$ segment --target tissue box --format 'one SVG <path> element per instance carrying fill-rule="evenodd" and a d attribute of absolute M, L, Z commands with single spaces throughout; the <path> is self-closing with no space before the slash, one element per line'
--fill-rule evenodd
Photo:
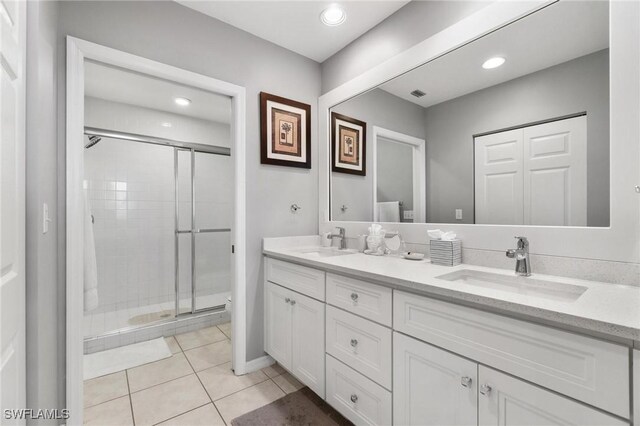
<path fill-rule="evenodd" d="M 451 241 L 435 240 L 430 240 L 430 255 L 431 263 L 444 266 L 455 266 L 462 263 L 462 258 L 461 251 L 462 245 L 461 240 L 457 239 Z"/>

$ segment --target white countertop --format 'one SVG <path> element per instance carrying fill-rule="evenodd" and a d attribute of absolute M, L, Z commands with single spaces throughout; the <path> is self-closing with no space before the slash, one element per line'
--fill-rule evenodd
<path fill-rule="evenodd" d="M 332 257 L 312 257 L 299 251 L 303 248 L 319 246 L 319 236 L 303 237 L 268 238 L 264 240 L 264 255 L 301 264 L 331 272 L 343 274 L 399 289 L 473 306 L 482 309 L 487 309 L 560 327 L 602 337 L 640 347 L 640 287 L 596 282 L 563 277 L 533 274 L 531 278 L 588 287 L 586 291 L 575 301 L 560 301 L 476 286 L 462 282 L 448 281 L 436 277 L 462 269 L 482 271 L 513 276 L 513 271 L 464 264 L 452 267 L 434 265 L 428 260 L 414 261 L 395 256 L 371 256 L 359 253 Z"/>

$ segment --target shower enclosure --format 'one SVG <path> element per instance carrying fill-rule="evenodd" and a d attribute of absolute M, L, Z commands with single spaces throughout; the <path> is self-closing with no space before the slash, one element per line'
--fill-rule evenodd
<path fill-rule="evenodd" d="M 232 286 L 231 263 L 231 230 L 233 222 L 233 166 L 230 147 L 185 142 L 89 127 L 85 127 L 85 186 L 91 218 L 97 268 L 98 307 L 85 313 L 84 339 L 118 333 L 208 312 L 223 311 Z"/>

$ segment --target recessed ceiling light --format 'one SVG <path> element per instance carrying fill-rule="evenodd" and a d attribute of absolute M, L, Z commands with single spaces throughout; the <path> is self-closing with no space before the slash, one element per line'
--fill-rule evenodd
<path fill-rule="evenodd" d="M 173 126 L 172 125 L 170 122 L 163 122 L 162 124 L 161 122 L 161 126 L 169 128 Z"/>
<path fill-rule="evenodd" d="M 321 12 L 320 18 L 323 23 L 328 26 L 337 26 L 345 22 L 346 18 L 346 14 L 344 10 L 340 6 L 336 5 L 332 5 Z"/>
<path fill-rule="evenodd" d="M 498 67 L 504 64 L 506 60 L 502 57 L 492 57 L 484 62 L 482 66 L 485 69 L 493 69 Z"/>
<path fill-rule="evenodd" d="M 180 97 L 176 97 L 174 100 L 177 105 L 182 106 L 187 106 L 191 104 L 191 100 L 186 98 Z"/>

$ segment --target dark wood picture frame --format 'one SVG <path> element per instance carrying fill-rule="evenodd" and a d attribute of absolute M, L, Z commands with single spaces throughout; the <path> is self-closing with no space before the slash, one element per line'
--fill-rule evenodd
<path fill-rule="evenodd" d="M 260 99 L 261 143 L 261 164 L 267 164 L 291 167 L 311 169 L 311 106 L 300 102 L 263 92 L 260 92 Z M 269 136 L 267 131 L 268 127 L 268 120 L 272 119 L 268 115 L 267 101 L 268 101 L 300 109 L 305 111 L 305 139 L 304 143 L 306 148 L 305 152 L 306 156 L 305 161 L 289 161 L 285 159 L 277 159 L 269 157 Z"/>
<path fill-rule="evenodd" d="M 329 150 L 331 158 L 332 171 L 335 172 L 350 174 L 362 176 L 366 176 L 366 128 L 366 123 L 362 121 L 335 112 L 331 112 L 331 125 L 330 150 Z M 362 170 L 355 170 L 342 167 L 336 164 L 335 150 L 338 142 L 336 139 L 336 132 L 337 120 L 341 120 L 352 124 L 361 127 L 362 159 L 361 157 Z"/>

